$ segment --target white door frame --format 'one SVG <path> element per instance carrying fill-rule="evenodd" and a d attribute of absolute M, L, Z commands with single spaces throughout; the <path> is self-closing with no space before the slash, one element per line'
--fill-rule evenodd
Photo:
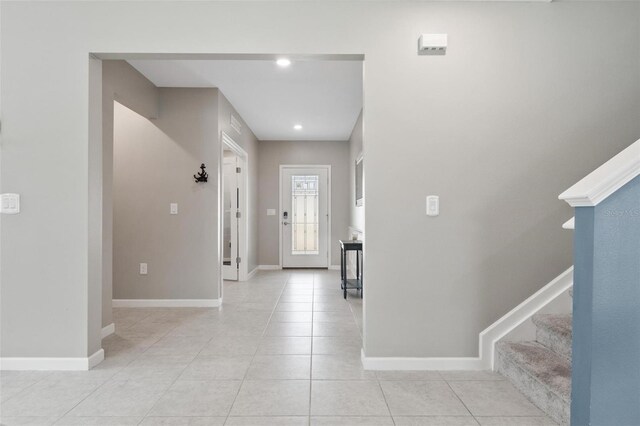
<path fill-rule="evenodd" d="M 248 168 L 249 160 L 247 152 L 239 145 L 226 133 L 222 131 L 220 136 L 221 140 L 220 146 L 218 170 L 219 216 L 219 272 L 219 289 L 220 299 L 222 299 L 223 283 L 222 260 L 223 246 L 223 235 L 224 231 L 223 227 L 224 207 L 222 201 L 224 185 L 223 184 L 224 150 L 227 149 L 235 153 L 243 162 L 239 180 L 241 191 L 239 202 L 241 216 L 238 220 L 238 239 L 241 243 L 238 248 L 238 255 L 241 259 L 238 271 L 238 281 L 246 281 L 248 278 L 248 264 L 247 260 L 248 246 L 249 241 L 247 228 L 248 204 Z"/>
<path fill-rule="evenodd" d="M 282 237 L 283 233 L 282 206 L 282 182 L 284 169 L 293 168 L 326 169 L 328 178 L 327 187 L 327 210 L 328 214 L 327 235 L 327 268 L 331 269 L 331 247 L 332 243 L 331 238 L 332 209 L 331 198 L 331 165 L 321 165 L 313 164 L 299 165 L 281 164 L 279 167 L 279 202 L 278 206 L 279 230 L 279 268 L 283 269 L 283 241 Z"/>

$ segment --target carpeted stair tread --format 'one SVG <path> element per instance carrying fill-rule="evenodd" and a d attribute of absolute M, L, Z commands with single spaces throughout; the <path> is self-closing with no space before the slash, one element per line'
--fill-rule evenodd
<path fill-rule="evenodd" d="M 561 336 L 571 339 L 572 335 L 572 314 L 537 314 L 532 317 L 534 324 L 538 327 L 547 329 Z"/>
<path fill-rule="evenodd" d="M 500 342 L 496 345 L 500 355 L 508 359 L 518 366 L 521 370 L 541 384 L 549 391 L 556 395 L 569 405 L 570 400 L 571 386 L 571 365 L 570 361 L 552 351 L 548 348 L 536 342 Z"/>
<path fill-rule="evenodd" d="M 536 326 L 536 338 L 537 342 L 545 346 L 553 351 L 569 360 L 571 359 L 572 341 L 572 314 L 537 314 L 532 317 L 532 321 Z"/>

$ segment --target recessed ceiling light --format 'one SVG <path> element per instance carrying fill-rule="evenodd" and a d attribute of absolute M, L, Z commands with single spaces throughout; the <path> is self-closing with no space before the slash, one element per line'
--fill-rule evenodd
<path fill-rule="evenodd" d="M 296 130 L 302 130 L 302 126 L 301 124 L 297 124 L 292 127 Z"/>
<path fill-rule="evenodd" d="M 291 65 L 291 61 L 289 59 L 285 58 L 281 58 L 276 61 L 276 62 L 278 66 L 283 67 L 287 67 Z"/>

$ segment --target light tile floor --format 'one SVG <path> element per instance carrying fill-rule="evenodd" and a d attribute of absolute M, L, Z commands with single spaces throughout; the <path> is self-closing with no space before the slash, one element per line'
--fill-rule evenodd
<path fill-rule="evenodd" d="M 360 361 L 362 318 L 362 301 L 354 292 L 345 303 L 340 290 L 337 271 L 263 271 L 250 282 L 225 282 L 223 307 L 219 309 L 174 308 L 113 309 L 117 333 L 103 340 L 106 360 L 89 372 L 2 372 L 0 378 L 1 421 L 3 425 L 80 425 L 84 426 L 155 425 L 173 426 L 248 425 L 264 426 L 277 425 L 415 425 L 550 425 L 554 424 L 506 381 L 492 372 L 376 372 L 363 370 Z"/>

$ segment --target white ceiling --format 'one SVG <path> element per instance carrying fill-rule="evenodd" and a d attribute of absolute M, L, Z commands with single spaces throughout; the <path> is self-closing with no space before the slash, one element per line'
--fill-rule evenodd
<path fill-rule="evenodd" d="M 260 140 L 348 140 L 362 106 L 362 62 L 341 60 L 331 61 L 305 60 L 293 61 L 288 68 L 280 68 L 273 60 L 129 60 L 129 63 L 159 87 L 218 87 L 228 99 Z M 294 124 L 302 124 L 303 130 L 293 130 Z"/>

